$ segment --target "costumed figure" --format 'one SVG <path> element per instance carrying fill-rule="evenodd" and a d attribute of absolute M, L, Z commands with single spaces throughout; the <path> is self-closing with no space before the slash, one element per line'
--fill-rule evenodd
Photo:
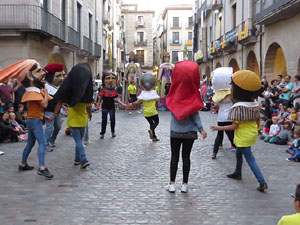
<path fill-rule="evenodd" d="M 200 86 L 200 76 L 197 63 L 190 61 L 181 61 L 176 64 L 172 76 L 172 83 L 171 88 L 166 100 L 167 106 L 171 113 L 170 137 L 171 147 L 170 177 L 170 181 L 166 189 L 173 194 L 175 191 L 175 182 L 179 159 L 181 145 L 182 147 L 183 175 L 183 181 L 181 189 L 181 192 L 186 193 L 188 190 L 188 181 L 190 169 L 190 156 L 194 141 L 197 139 L 197 132 L 200 132 L 204 140 L 207 135 L 202 125 L 200 117 L 198 112 L 204 105 L 199 92 Z"/>
<path fill-rule="evenodd" d="M 159 141 L 159 140 L 156 135 L 155 130 L 159 123 L 159 119 L 157 109 L 157 103 L 159 99 L 159 95 L 157 93 L 155 89 L 156 81 L 155 77 L 151 74 L 143 74 L 142 78 L 141 79 L 141 84 L 143 89 L 138 97 L 138 100 L 130 104 L 134 106 L 139 104 L 140 102 L 143 106 L 143 114 L 145 118 L 148 122 L 150 126 L 150 130 L 148 130 L 149 135 L 151 140 L 154 141 Z"/>
<path fill-rule="evenodd" d="M 241 70 L 233 74 L 232 81 L 232 91 L 233 99 L 235 103 L 232 107 L 229 113 L 228 120 L 233 121 L 231 125 L 225 126 L 212 126 L 211 130 L 234 130 L 234 143 L 236 146 L 236 166 L 235 170 L 232 174 L 228 174 L 227 177 L 238 180 L 242 180 L 242 171 L 243 155 L 259 183 L 257 190 L 262 192 L 268 188 L 267 184 L 256 162 L 250 147 L 256 143 L 258 132 L 258 128 L 260 121 L 260 110 L 257 102 L 253 101 L 264 91 L 261 87 L 261 82 L 259 76 L 254 72 L 247 70 Z"/>
<path fill-rule="evenodd" d="M 58 63 L 53 63 L 55 64 L 49 64 L 44 68 L 47 72 L 45 77 L 46 81 L 45 85 L 48 91 L 48 94 L 53 97 L 59 88 L 64 79 L 65 72 L 62 64 Z M 54 119 L 55 120 L 50 121 L 46 120 L 45 134 L 46 144 L 46 150 L 48 151 L 52 151 L 55 146 L 55 141 L 59 132 L 61 128 L 61 115 L 62 114 L 58 113 L 57 114 Z M 47 117 L 51 117 L 53 114 L 56 104 L 57 104 L 57 100 L 55 98 L 48 102 L 48 106 L 45 110 L 44 115 Z"/>
<path fill-rule="evenodd" d="M 128 86 L 132 83 L 134 82 L 134 84 L 137 88 L 137 92 L 138 91 L 139 81 L 141 77 L 141 70 L 140 65 L 139 63 L 135 63 L 135 54 L 131 50 L 129 58 L 129 64 L 128 62 L 125 66 L 125 77 L 123 87 L 125 87 L 123 91 L 128 91 Z M 123 94 L 124 97 L 123 102 L 126 102 L 130 100 L 127 94 Z"/>
<path fill-rule="evenodd" d="M 76 145 L 75 152 L 75 156 L 74 165 L 81 165 L 81 168 L 84 169 L 89 165 L 85 152 L 83 144 L 83 138 L 88 120 L 91 120 L 92 117 L 91 108 L 93 100 L 93 92 L 92 73 L 89 65 L 81 63 L 74 66 L 59 88 L 54 97 L 58 102 L 55 108 L 53 115 L 49 120 L 53 120 L 60 110 L 63 103 L 67 104 L 69 106 L 68 109 L 67 124 L 70 128 L 71 133 Z"/>
<path fill-rule="evenodd" d="M 219 67 L 213 71 L 211 75 L 212 77 L 212 88 L 214 92 L 213 100 L 217 107 L 218 113 L 217 122 L 218 126 L 224 126 L 231 125 L 232 121 L 228 119 L 228 114 L 233 104 L 231 98 L 231 85 L 233 70 L 231 67 Z M 216 159 L 217 154 L 220 146 L 222 145 L 224 132 L 223 130 L 219 130 L 216 137 L 213 150 L 212 159 Z M 234 149 L 234 145 L 233 141 L 234 135 L 234 130 L 224 130 L 227 136 L 231 143 L 231 149 Z"/>
<path fill-rule="evenodd" d="M 172 79 L 172 73 L 174 68 L 174 64 L 171 64 L 170 61 L 170 57 L 169 53 L 165 52 L 163 55 L 164 61 L 164 63 L 160 65 L 160 67 L 158 75 L 160 81 L 159 96 L 160 94 L 159 110 L 165 111 L 166 109 L 167 111 L 166 102 L 166 97 L 169 91 Z"/>
<path fill-rule="evenodd" d="M 124 106 L 126 105 L 120 100 L 120 99 L 116 90 L 116 86 L 117 78 L 116 74 L 115 74 L 111 72 L 104 72 L 102 78 L 102 82 L 104 85 L 103 89 L 101 90 L 99 94 L 98 99 L 96 106 L 98 110 L 101 103 L 102 107 L 102 123 L 101 127 L 100 138 L 103 139 L 106 131 L 108 113 L 110 116 L 111 133 L 112 137 L 116 137 L 115 130 L 115 99 L 120 104 Z"/>
<path fill-rule="evenodd" d="M 17 78 L 22 84 L 26 89 L 21 101 L 23 102 L 27 102 L 28 107 L 27 120 L 26 120 L 28 132 L 28 141 L 26 146 L 23 152 L 22 162 L 19 166 L 19 171 L 25 171 L 34 169 L 34 167 L 27 164 L 27 159 L 36 141 L 38 141 L 38 152 L 39 168 L 37 171 L 38 174 L 43 176 L 47 179 L 51 179 L 54 177 L 45 166 L 45 138 L 43 129 L 42 122 L 44 111 L 48 104 L 48 100 L 53 99 L 48 94 L 47 88 L 44 87 L 44 82 L 42 81 L 45 75 L 44 69 L 42 69 L 37 61 L 30 59 L 26 59 L 13 64 L 0 71 L 0 82 L 7 80 L 10 78 Z"/>

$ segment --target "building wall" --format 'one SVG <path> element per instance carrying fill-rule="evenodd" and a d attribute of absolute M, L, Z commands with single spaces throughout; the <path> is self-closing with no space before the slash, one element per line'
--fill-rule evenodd
<path fill-rule="evenodd" d="M 137 11 L 135 12 L 129 12 L 127 13 L 123 12 L 125 16 L 126 24 L 126 33 L 127 53 L 125 54 L 129 54 L 130 51 L 134 51 L 136 53 L 137 50 L 144 50 L 144 66 L 147 67 L 152 67 L 153 65 L 153 41 L 152 26 L 152 22 L 154 14 L 154 13 L 150 12 L 148 13 L 145 11 Z M 145 46 L 136 46 L 135 43 L 136 35 L 137 31 L 144 32 L 144 40 L 147 40 L 147 45 Z M 144 16 L 145 27 L 137 28 L 136 29 L 136 24 L 138 16 Z"/>
<path fill-rule="evenodd" d="M 276 22 L 270 25 L 264 26 L 262 34 L 262 42 L 260 43 L 260 39 L 258 35 L 256 41 L 255 45 L 245 46 L 238 44 L 236 53 L 230 54 L 223 51 L 220 57 L 215 57 L 207 62 L 199 65 L 200 70 L 202 74 L 206 73 L 208 66 L 211 72 L 216 66 L 220 64 L 223 66 L 229 66 L 230 60 L 235 59 L 240 69 L 245 69 L 249 68 L 249 54 L 256 56 L 257 63 L 254 67 L 259 69 L 260 74 L 267 77 L 268 81 L 274 78 L 282 71 L 283 75 L 288 74 L 294 77 L 300 70 L 300 42 L 299 38 L 294 38 L 300 36 L 300 30 L 296 28 L 300 27 L 300 13 L 292 18 Z M 221 11 L 223 19 L 223 26 L 225 26 L 225 31 L 221 35 L 233 29 L 233 14 L 232 5 L 236 3 L 236 24 L 237 26 L 249 18 L 252 18 L 252 1 L 248 0 L 243 2 L 241 1 L 225 1 L 225 22 L 224 19 L 224 7 Z M 215 16 L 212 10 L 202 21 L 198 21 L 200 26 L 207 27 L 207 37 L 208 43 L 219 38 L 220 34 L 216 31 L 217 27 L 214 22 L 215 20 Z M 199 28 L 198 42 L 201 43 L 201 28 Z M 211 39 L 210 37 L 209 27 L 213 27 L 213 35 Z M 257 28 L 256 34 L 259 34 L 259 25 Z M 286 62 L 286 72 L 283 70 Z M 262 48 L 262 52 L 260 52 L 260 44 Z M 280 55 L 283 53 L 284 57 Z M 280 49 L 281 46 L 282 51 Z"/>
<path fill-rule="evenodd" d="M 33 58 L 40 62 L 41 66 L 46 66 L 49 61 L 53 60 L 52 56 L 55 54 L 60 56 L 60 59 L 65 65 L 67 72 L 76 64 L 82 62 L 89 62 L 94 74 L 95 75 L 102 72 L 101 64 L 101 60 L 85 53 L 81 50 L 53 37 L 46 38 L 38 32 L 33 33 L 16 31 L 17 36 L 11 37 L 8 31 L 0 29 L 1 34 L 5 34 L 0 37 L 0 44 L 1 50 L 8 53 L 0 56 L 0 67 L 4 68 L 12 63 L 25 58 Z M 88 12 L 92 13 L 93 15 L 92 33 L 91 40 L 99 44 L 102 37 L 102 5 L 94 0 L 77 0 L 82 5 L 82 34 L 88 37 L 89 35 Z M 77 1 L 75 0 L 66 0 L 66 26 L 70 26 L 75 30 L 77 30 Z M 60 19 L 62 14 L 61 7 L 61 1 L 48 0 L 48 11 Z M 36 0 L 9 0 L 11 1 L 2 0 L 0 4 L 24 4 L 40 5 L 40 1 Z M 95 18 L 98 18 L 98 40 L 96 40 L 95 29 Z M 68 37 L 66 29 L 66 40 Z"/>

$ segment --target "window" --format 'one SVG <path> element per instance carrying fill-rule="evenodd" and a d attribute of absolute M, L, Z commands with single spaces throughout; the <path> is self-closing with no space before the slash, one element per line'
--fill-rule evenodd
<path fill-rule="evenodd" d="M 66 20 L 66 12 L 65 14 L 66 10 L 66 4 L 65 0 L 62 0 L 61 3 L 61 19 L 64 23 Z"/>
<path fill-rule="evenodd" d="M 121 51 L 121 59 L 122 63 L 125 63 L 125 55 L 124 51 Z"/>
<path fill-rule="evenodd" d="M 98 43 L 98 20 L 96 20 L 95 29 L 95 42 Z"/>
<path fill-rule="evenodd" d="M 172 51 L 172 63 L 174 64 L 178 62 L 178 51 Z"/>
<path fill-rule="evenodd" d="M 233 24 L 233 28 L 237 27 L 236 26 L 236 5 L 235 3 L 232 7 L 232 12 Z"/>
<path fill-rule="evenodd" d="M 179 17 L 173 17 L 173 27 L 175 28 L 179 28 Z"/>
<path fill-rule="evenodd" d="M 140 43 L 144 42 L 144 32 L 137 32 L 137 42 Z"/>
<path fill-rule="evenodd" d="M 77 1 L 77 30 L 81 35 L 81 7 L 82 7 Z"/>
<path fill-rule="evenodd" d="M 138 25 L 143 26 L 144 24 L 144 17 L 142 16 L 138 16 Z"/>
<path fill-rule="evenodd" d="M 193 33 L 192 32 L 188 32 L 188 45 L 192 45 L 193 43 L 193 34 L 192 36 Z"/>
<path fill-rule="evenodd" d="M 92 16 L 89 12 L 89 39 L 92 39 Z"/>
<path fill-rule="evenodd" d="M 144 50 L 137 50 L 136 53 L 136 59 L 137 63 L 140 63 L 140 65 L 144 65 Z"/>
<path fill-rule="evenodd" d="M 188 26 L 189 28 L 193 26 L 193 17 L 188 17 Z"/>
<path fill-rule="evenodd" d="M 188 56 L 188 60 L 193 60 L 192 51 L 188 51 L 187 58 Z"/>
<path fill-rule="evenodd" d="M 40 4 L 42 8 L 48 11 L 48 1 L 46 0 L 40 0 Z"/>
<path fill-rule="evenodd" d="M 179 32 L 173 32 L 172 35 L 172 43 L 175 44 L 179 44 Z"/>

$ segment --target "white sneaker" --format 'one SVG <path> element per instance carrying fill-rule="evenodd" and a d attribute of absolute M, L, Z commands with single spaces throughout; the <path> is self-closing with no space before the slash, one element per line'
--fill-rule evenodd
<path fill-rule="evenodd" d="M 188 188 L 187 184 L 182 184 L 181 191 L 183 193 L 187 193 L 188 192 Z"/>
<path fill-rule="evenodd" d="M 131 115 L 133 113 L 130 112 L 127 114 Z"/>
<path fill-rule="evenodd" d="M 166 190 L 170 192 L 171 193 L 175 193 L 176 189 L 175 184 L 171 184 L 169 182 L 166 188 Z"/>
<path fill-rule="evenodd" d="M 0 150 L 0 155 L 3 155 L 5 153 L 1 151 Z"/>
<path fill-rule="evenodd" d="M 136 112 L 139 114 L 142 112 L 138 111 Z"/>

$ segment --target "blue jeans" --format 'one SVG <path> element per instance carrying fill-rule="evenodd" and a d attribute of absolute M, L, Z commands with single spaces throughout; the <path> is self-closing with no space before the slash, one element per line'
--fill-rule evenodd
<path fill-rule="evenodd" d="M 50 121 L 50 122 L 46 120 L 45 134 L 46 148 L 46 149 L 50 149 L 50 143 L 53 144 L 55 144 L 54 143 L 61 128 L 61 115 L 59 114 L 56 116 L 55 116 L 54 120 Z M 44 114 L 49 117 L 51 117 L 53 114 L 53 112 L 46 112 L 45 110 Z"/>
<path fill-rule="evenodd" d="M 239 174 L 241 174 L 243 159 L 243 154 L 247 162 L 255 176 L 259 183 L 261 183 L 265 182 L 264 178 L 257 164 L 256 165 L 255 159 L 252 153 L 251 148 L 252 147 L 237 147 L 236 150 L 236 160 L 237 160 L 236 164 L 236 168 L 234 173 Z"/>
<path fill-rule="evenodd" d="M 42 123 L 41 119 L 37 118 L 33 118 L 35 119 L 27 119 L 26 122 L 28 130 L 28 141 L 26 146 L 23 152 L 22 161 L 22 163 L 26 163 L 27 161 L 27 159 L 32 149 L 35 144 L 36 140 L 38 141 L 38 154 L 39 166 L 45 166 L 44 158 L 45 158 L 44 152 L 45 150 L 45 139 L 43 130 Z"/>
<path fill-rule="evenodd" d="M 102 109 L 102 120 L 101 133 L 99 134 L 104 135 L 106 131 L 107 122 L 107 118 L 108 114 L 110 115 L 111 131 L 111 133 L 115 133 L 115 109 Z"/>
<path fill-rule="evenodd" d="M 71 133 L 76 145 L 75 157 L 75 161 L 77 162 L 81 162 L 82 164 L 89 161 L 86 159 L 85 150 L 82 141 L 84 135 L 85 129 L 85 127 L 70 127 Z"/>

